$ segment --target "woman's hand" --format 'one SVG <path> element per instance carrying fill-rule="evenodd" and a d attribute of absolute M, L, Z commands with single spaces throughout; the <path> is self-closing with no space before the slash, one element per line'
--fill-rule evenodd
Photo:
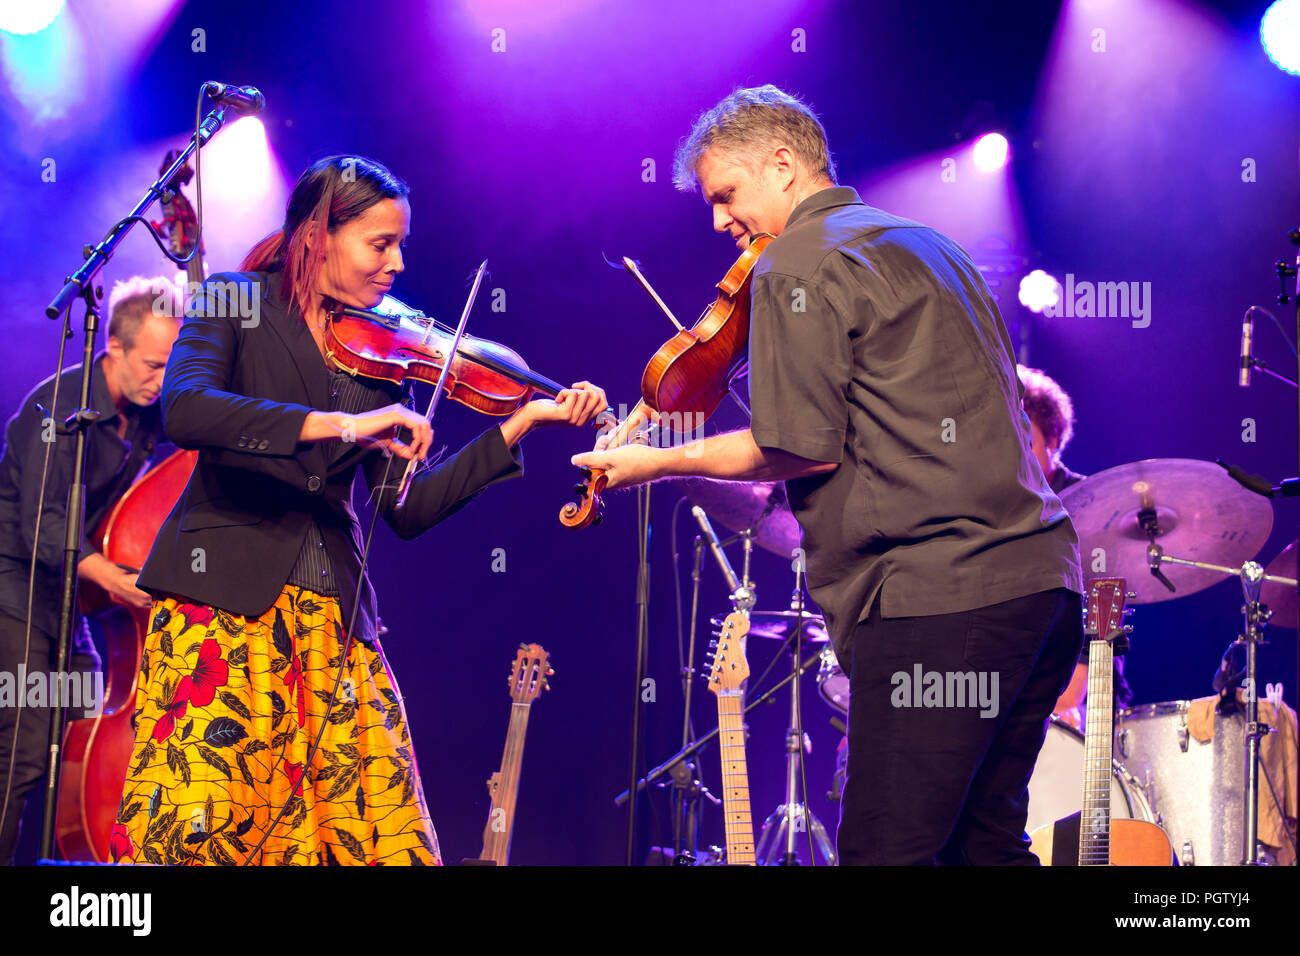
<path fill-rule="evenodd" d="M 538 399 L 527 403 L 500 426 L 508 447 L 512 447 L 535 427 L 566 424 L 576 426 L 585 426 L 608 407 L 603 390 L 587 382 L 578 382 L 570 388 L 561 390 L 554 399 Z"/>
<path fill-rule="evenodd" d="M 404 459 L 425 459 L 432 442 L 433 430 L 427 419 L 401 404 L 394 404 L 369 412 L 352 415 L 336 412 L 311 412 L 305 419 L 299 438 L 303 442 L 312 442 L 335 438 L 346 442 L 353 441 L 365 447 L 377 447 Z M 397 428 L 408 428 L 412 436 L 408 445 L 397 438 Z"/>

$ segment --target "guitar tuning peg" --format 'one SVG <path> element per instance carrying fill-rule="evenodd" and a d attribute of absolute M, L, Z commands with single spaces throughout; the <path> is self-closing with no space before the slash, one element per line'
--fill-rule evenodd
<path fill-rule="evenodd" d="M 521 642 L 518 646 L 519 650 L 524 650 L 528 649 L 526 644 Z"/>
<path fill-rule="evenodd" d="M 554 675 L 556 672 L 552 666 L 548 665 L 546 672 L 546 676 Z"/>
<path fill-rule="evenodd" d="M 1129 591 L 1125 593 L 1128 600 L 1135 600 L 1137 596 L 1136 592 Z"/>

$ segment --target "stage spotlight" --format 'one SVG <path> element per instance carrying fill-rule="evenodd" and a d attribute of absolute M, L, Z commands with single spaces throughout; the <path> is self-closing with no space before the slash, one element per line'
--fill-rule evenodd
<path fill-rule="evenodd" d="M 1276 0 L 1264 13 L 1260 26 L 1260 39 L 1266 53 L 1279 69 L 1300 76 L 1300 0 Z"/>
<path fill-rule="evenodd" d="M 25 36 L 38 33 L 51 25 L 61 12 L 64 6 L 64 0 L 24 0 L 20 2 L 13 0 L 0 8 L 0 32 L 18 36 Z"/>
<path fill-rule="evenodd" d="M 1009 145 L 1006 137 L 999 133 L 988 133 L 981 137 L 974 146 L 973 157 L 977 170 L 983 173 L 993 172 L 1003 167 L 1008 160 L 1009 152 Z"/>
<path fill-rule="evenodd" d="M 1036 269 L 1024 276 L 1020 283 L 1018 293 L 1020 303 L 1032 312 L 1039 313 L 1050 307 L 1054 307 L 1060 303 L 1062 290 L 1059 282 L 1043 270 Z"/>

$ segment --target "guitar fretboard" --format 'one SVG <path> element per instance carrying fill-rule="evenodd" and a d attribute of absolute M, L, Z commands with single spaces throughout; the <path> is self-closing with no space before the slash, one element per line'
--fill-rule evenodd
<path fill-rule="evenodd" d="M 722 772 L 724 820 L 728 863 L 733 864 L 756 865 L 745 744 L 743 690 L 718 691 L 719 732 Z"/>
<path fill-rule="evenodd" d="M 1080 826 L 1079 865 L 1110 865 L 1110 802 L 1113 768 L 1113 646 L 1104 639 L 1090 641 L 1085 744 L 1083 805 Z"/>

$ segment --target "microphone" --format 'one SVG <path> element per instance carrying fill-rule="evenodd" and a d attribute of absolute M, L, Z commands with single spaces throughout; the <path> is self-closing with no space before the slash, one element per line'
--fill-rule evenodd
<path fill-rule="evenodd" d="M 229 107 L 241 115 L 252 115 L 262 112 L 265 108 L 265 96 L 255 87 L 241 87 L 210 81 L 205 84 L 204 92 L 216 105 Z"/>
<path fill-rule="evenodd" d="M 742 587 L 725 553 L 722 549 L 718 538 L 706 514 L 700 506 L 695 505 L 691 509 L 709 543 L 710 548 L 722 571 L 726 580 L 730 591 L 737 592 Z"/>
<path fill-rule="evenodd" d="M 1249 387 L 1251 380 L 1251 373 L 1253 366 L 1253 317 L 1249 309 L 1243 319 L 1241 345 L 1241 361 L 1239 375 L 1239 386 L 1244 387 Z"/>

